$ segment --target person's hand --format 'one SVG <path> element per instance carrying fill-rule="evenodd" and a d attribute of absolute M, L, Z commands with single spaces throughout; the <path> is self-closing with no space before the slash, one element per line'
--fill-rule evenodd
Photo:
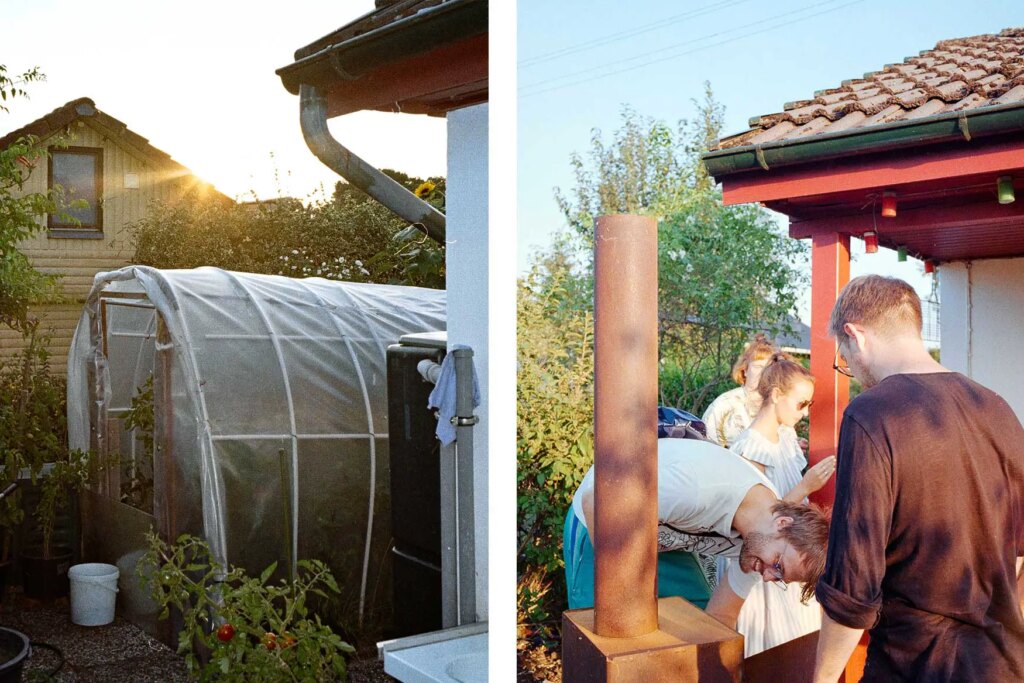
<path fill-rule="evenodd" d="M 802 479 L 801 484 L 807 494 L 813 493 L 824 486 L 835 471 L 836 467 L 836 458 L 834 455 L 824 458 L 808 470 Z"/>
<path fill-rule="evenodd" d="M 807 439 L 802 437 L 798 437 L 798 445 L 805 455 L 807 454 L 809 447 L 809 443 Z"/>

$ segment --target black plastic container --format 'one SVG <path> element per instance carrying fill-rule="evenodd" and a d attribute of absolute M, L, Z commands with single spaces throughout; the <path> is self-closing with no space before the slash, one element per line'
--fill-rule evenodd
<path fill-rule="evenodd" d="M 417 364 L 425 359 L 440 363 L 444 355 L 444 341 L 427 336 L 409 335 L 402 344 L 390 346 L 387 351 L 389 439 L 392 533 L 394 544 L 391 557 L 393 573 L 394 638 L 442 629 L 440 473 L 440 447 L 435 435 L 437 421 L 426 405 L 433 386 L 418 373 Z"/>
<path fill-rule="evenodd" d="M 0 652 L 15 653 L 4 661 L 0 662 L 0 683 L 20 683 L 23 665 L 30 653 L 29 639 L 24 634 L 16 630 L 0 626 Z"/>

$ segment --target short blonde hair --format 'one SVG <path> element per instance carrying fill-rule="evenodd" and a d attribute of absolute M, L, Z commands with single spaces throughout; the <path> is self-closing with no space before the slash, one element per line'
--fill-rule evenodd
<path fill-rule="evenodd" d="M 731 376 L 738 385 L 743 386 L 746 382 L 746 370 L 747 366 L 750 362 L 769 359 L 778 351 L 777 347 L 771 342 L 767 338 L 764 334 L 759 333 L 747 345 L 736 361 L 732 369 Z"/>
<path fill-rule="evenodd" d="M 843 327 L 848 323 L 860 324 L 885 337 L 890 337 L 896 333 L 912 330 L 920 337 L 922 326 L 922 317 L 920 300 L 915 290 L 907 283 L 901 279 L 877 275 L 864 275 L 853 279 L 842 290 L 832 311 L 829 323 L 829 333 L 840 342 L 846 341 L 848 336 Z"/>
<path fill-rule="evenodd" d="M 783 393 L 789 391 L 797 381 L 806 381 L 814 383 L 814 376 L 801 364 L 788 354 L 778 352 L 772 355 L 760 378 L 757 389 L 762 398 L 766 401 L 770 400 L 773 389 L 777 388 Z"/>

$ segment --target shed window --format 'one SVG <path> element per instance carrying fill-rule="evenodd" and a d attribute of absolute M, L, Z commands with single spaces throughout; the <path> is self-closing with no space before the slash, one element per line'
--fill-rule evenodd
<path fill-rule="evenodd" d="M 47 225 L 51 229 L 84 229 L 94 231 L 102 231 L 102 209 L 100 203 L 103 186 L 102 149 L 96 148 L 71 147 L 64 149 L 51 149 L 49 183 L 51 190 L 57 185 L 63 187 L 63 196 L 60 205 L 61 212 L 50 214 Z M 74 200 L 84 200 L 87 206 L 70 206 Z"/>

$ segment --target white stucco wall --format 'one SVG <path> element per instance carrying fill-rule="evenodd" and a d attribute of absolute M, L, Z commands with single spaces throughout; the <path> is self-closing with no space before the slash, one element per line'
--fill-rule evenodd
<path fill-rule="evenodd" d="M 1019 419 L 1024 420 L 1024 364 L 1018 362 L 1014 351 L 1024 332 L 1024 257 L 943 264 L 939 271 L 940 299 L 941 362 L 948 368 L 963 373 L 1000 394 L 1015 411 Z"/>
<path fill-rule="evenodd" d="M 450 112 L 447 117 L 448 129 L 448 168 L 446 200 L 448 343 L 468 345 L 472 348 L 481 391 L 481 404 L 477 410 L 480 421 L 474 432 L 474 471 L 476 604 L 478 620 L 486 620 L 488 615 L 488 428 L 489 424 L 488 403 L 488 106 L 484 104 Z"/>

